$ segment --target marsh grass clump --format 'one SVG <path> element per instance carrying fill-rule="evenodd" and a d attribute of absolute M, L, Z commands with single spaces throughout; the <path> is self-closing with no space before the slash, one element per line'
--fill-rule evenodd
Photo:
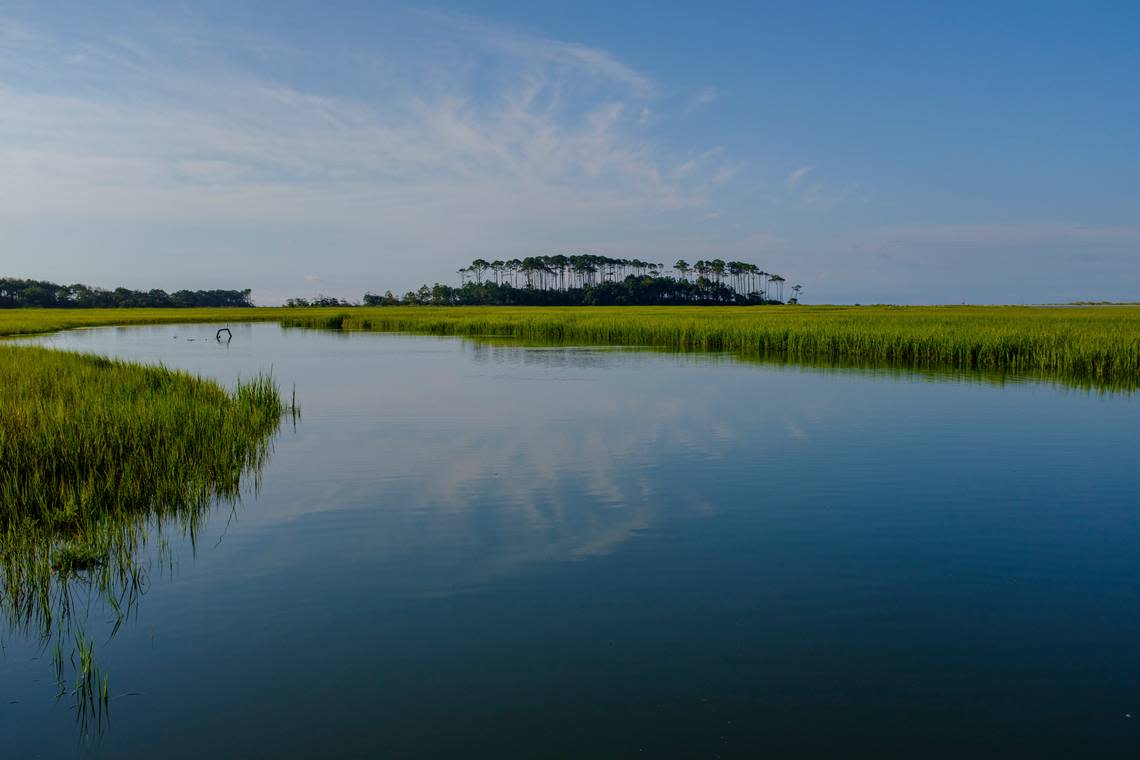
<path fill-rule="evenodd" d="M 106 559 L 104 547 L 88 544 L 80 544 L 68 542 L 63 542 L 55 548 L 52 554 L 52 568 L 56 573 L 70 574 L 93 569 L 104 563 Z"/>
<path fill-rule="evenodd" d="M 160 367 L 146 367 L 92 356 L 33 348 L 0 346 L 0 525 L 24 524 L 48 528 L 63 536 L 82 534 L 108 515 L 141 514 L 175 515 L 206 497 L 234 492 L 242 473 L 255 467 L 265 455 L 269 435 L 278 427 L 283 406 L 272 379 L 262 376 L 240 383 L 232 394 L 210 381 Z"/>
<path fill-rule="evenodd" d="M 672 351 L 732 353 L 742 357 L 810 364 L 928 370 L 980 371 L 1042 376 L 1072 386 L 1129 391 L 1140 388 L 1140 304 L 1060 307 L 993 306 L 640 306 L 540 307 L 518 306 L 406 306 L 303 308 L 189 309 L 0 309 L 0 336 L 34 334 L 77 327 L 138 324 L 275 321 L 287 327 L 342 330 L 366 330 L 517 339 L 537 343 L 641 346 Z"/>
<path fill-rule="evenodd" d="M 94 685 L 106 696 L 105 674 L 95 673 L 89 643 L 73 625 L 75 611 L 88 607 L 75 601 L 76 593 L 95 595 L 119 621 L 132 608 L 145 582 L 145 567 L 138 560 L 148 540 L 172 524 L 193 537 L 208 508 L 218 501 L 237 501 L 245 477 L 256 474 L 268 455 L 271 439 L 285 410 L 273 379 L 262 375 L 239 383 L 231 393 L 211 381 L 161 367 L 150 367 L 82 354 L 0 344 L 0 608 L 14 628 L 38 634 L 44 642 L 68 640 L 79 647 L 74 693 L 80 706 L 90 706 Z"/>
<path fill-rule="evenodd" d="M 78 308 L 73 309 L 43 308 L 0 308 L 0 336 L 34 335 L 68 329 L 102 326 L 207 323 L 227 322 L 236 323 L 275 320 L 285 309 L 247 308 Z"/>
<path fill-rule="evenodd" d="M 1078 308 L 1009 307 L 804 307 L 786 305 L 750 307 L 391 307 L 354 309 L 345 320 L 338 314 L 339 329 L 411 332 L 479 338 L 508 338 L 534 342 L 640 346 L 679 351 L 732 353 L 741 357 L 840 366 L 995 372 L 1039 376 L 1072 385 L 1101 389 L 1134 390 L 1140 386 L 1140 308 L 1133 306 Z M 294 310 L 280 319 L 284 326 L 320 328 L 329 327 L 328 310 Z"/>

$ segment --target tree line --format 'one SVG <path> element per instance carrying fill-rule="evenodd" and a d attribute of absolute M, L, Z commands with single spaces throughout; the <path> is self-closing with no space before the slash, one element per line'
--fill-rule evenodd
<path fill-rule="evenodd" d="M 283 306 L 293 308 L 318 307 L 346 307 L 359 305 L 350 302 L 346 300 L 328 296 L 320 295 L 310 298 L 301 297 L 295 298 L 287 298 Z"/>
<path fill-rule="evenodd" d="M 490 261 L 478 259 L 459 269 L 460 283 L 458 287 L 437 283 L 432 287 L 424 286 L 399 298 L 390 291 L 382 295 L 365 293 L 364 305 L 657 305 L 663 304 L 738 305 L 783 303 L 785 278 L 748 262 L 700 259 L 691 265 L 681 258 L 669 268 L 660 263 L 592 255 L 554 255 Z M 794 284 L 788 303 L 798 303 L 803 287 Z"/>
<path fill-rule="evenodd" d="M 252 307 L 251 289 L 237 290 L 181 290 L 170 293 L 160 289 L 141 291 L 121 287 L 110 290 L 79 284 L 61 285 L 46 281 L 6 278 L 0 278 L 0 308 L 167 308 L 190 307 Z"/>

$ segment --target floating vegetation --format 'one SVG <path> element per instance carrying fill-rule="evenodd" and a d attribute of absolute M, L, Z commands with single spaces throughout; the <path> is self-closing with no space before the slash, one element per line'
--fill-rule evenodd
<path fill-rule="evenodd" d="M 213 382 L 161 367 L 148 367 L 84 354 L 0 345 L 0 610 L 12 629 L 39 637 L 46 648 L 52 645 L 61 694 L 73 694 L 81 720 L 103 716 L 109 697 L 109 679 L 95 664 L 93 639 L 85 633 L 85 616 L 94 600 L 110 611 L 116 631 L 145 589 L 147 566 L 141 559 L 149 538 L 158 536 L 160 554 L 164 527 L 175 526 L 194 539 L 203 516 L 218 501 L 236 503 L 244 481 L 261 469 L 283 414 L 289 411 L 270 376 L 241 381 L 231 393 Z"/>

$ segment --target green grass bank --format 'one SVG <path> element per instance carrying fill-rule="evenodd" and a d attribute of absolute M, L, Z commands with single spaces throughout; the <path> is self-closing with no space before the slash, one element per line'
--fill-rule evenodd
<path fill-rule="evenodd" d="M 683 351 L 717 351 L 806 362 L 832 361 L 927 369 L 980 370 L 1035 373 L 1075 383 L 1131 388 L 1140 387 L 1140 305 L 1073 307 L 967 306 L 888 307 L 884 306 L 644 307 L 384 307 L 313 309 L 260 308 L 249 309 L 0 310 L 0 335 L 19 335 L 84 326 L 200 322 L 277 321 L 286 326 L 331 329 L 390 331 L 444 335 L 515 338 L 537 342 L 641 346 Z"/>
<path fill-rule="evenodd" d="M 255 464 L 268 436 L 278 427 L 283 407 L 276 385 L 267 376 L 241 382 L 229 393 L 216 383 L 178 371 L 111 360 L 97 356 L 0 344 L 0 526 L 24 522 L 72 528 L 88 524 L 108 511 L 131 512 L 174 509 L 200 495 L 231 488 L 239 474 Z"/>
<path fill-rule="evenodd" d="M 846 362 L 895 367 L 1035 373 L 1076 383 L 1122 387 L 1140 386 L 1140 307 L 1048 308 L 1011 307 L 778 307 L 664 307 L 544 308 L 506 307 L 357 309 L 318 313 L 285 313 L 280 321 L 287 326 L 410 332 L 440 335 L 493 336 L 558 343 L 645 346 L 669 350 L 727 352 L 750 357 L 767 357 L 806 362 Z"/>
<path fill-rule="evenodd" d="M 91 647 L 72 615 L 88 606 L 73 599 L 77 587 L 95 595 L 115 614 L 127 614 L 144 583 L 145 570 L 137 564 L 142 547 L 169 524 L 193 536 L 200 519 L 217 500 L 237 500 L 244 478 L 260 469 L 285 409 L 272 378 L 261 376 L 237 384 L 233 391 L 186 373 L 76 353 L 0 344 L 0 589 L 0 610 L 14 627 L 56 642 L 57 672 L 63 673 L 63 641 L 68 640 L 89 656 Z M 80 703 L 95 706 L 94 664 L 80 656 L 75 691 Z"/>

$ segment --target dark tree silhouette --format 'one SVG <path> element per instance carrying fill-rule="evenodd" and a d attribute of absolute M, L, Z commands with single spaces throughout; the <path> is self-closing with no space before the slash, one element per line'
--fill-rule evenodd
<path fill-rule="evenodd" d="M 60 285 L 49 282 L 0 277 L 0 308 L 38 307 L 43 308 L 111 308 L 248 307 L 253 306 L 250 289 L 238 290 L 180 290 L 170 294 L 163 290 L 136 291 L 120 287 L 112 291 L 80 284 Z"/>
<path fill-rule="evenodd" d="M 622 259 L 590 254 L 558 254 L 488 262 L 481 258 L 457 270 L 461 282 L 458 288 L 438 283 L 429 289 L 426 285 L 398 299 L 389 292 L 383 297 L 367 292 L 363 299 L 365 305 L 425 304 L 442 305 L 651 305 L 655 304 L 754 305 L 780 302 L 782 277 L 765 272 L 755 265 L 744 261 L 699 260 L 691 266 L 683 258 L 675 261 L 671 275 L 665 264 L 633 259 Z M 777 298 L 769 298 L 769 284 L 776 285 Z M 488 269 L 493 277 L 482 277 Z"/>

